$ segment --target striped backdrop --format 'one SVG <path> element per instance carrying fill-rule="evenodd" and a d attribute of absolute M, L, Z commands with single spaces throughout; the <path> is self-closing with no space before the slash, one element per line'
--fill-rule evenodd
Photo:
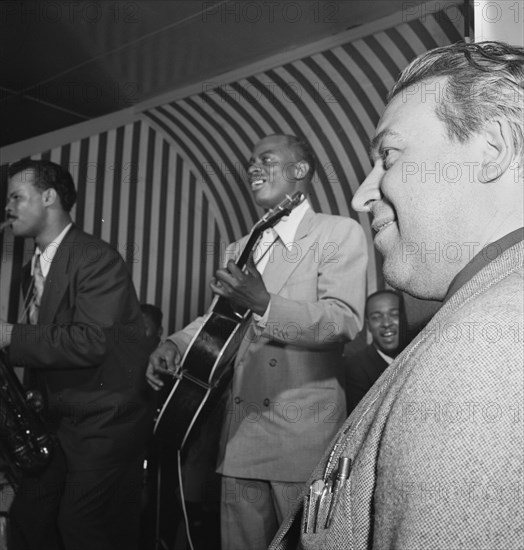
<path fill-rule="evenodd" d="M 49 159 L 69 167 L 78 186 L 79 200 L 73 215 L 79 226 L 113 244 L 128 262 L 140 300 L 158 305 L 163 310 L 165 333 L 171 333 L 205 310 L 212 298 L 207 283 L 218 265 L 226 244 L 246 233 L 262 213 L 252 200 L 245 176 L 245 165 L 254 143 L 268 133 L 289 133 L 303 136 L 310 141 L 320 161 L 312 194 L 314 210 L 353 217 L 361 223 L 369 237 L 370 264 L 368 272 L 368 292 L 383 286 L 377 257 L 373 248 L 368 216 L 358 215 L 350 209 L 352 195 L 370 168 L 367 152 L 368 143 L 384 107 L 384 98 L 401 70 L 415 56 L 429 49 L 462 40 L 464 23 L 462 17 L 451 18 L 443 11 L 386 30 L 225 85 L 204 81 L 200 93 L 141 112 L 126 125 L 67 144 L 32 157 Z M 18 287 L 21 264 L 32 254 L 31 242 L 16 241 L 8 230 L 1 241 L 0 317 L 15 321 L 18 314 Z M 5 181 L 6 166 L 0 166 L 0 177 Z"/>

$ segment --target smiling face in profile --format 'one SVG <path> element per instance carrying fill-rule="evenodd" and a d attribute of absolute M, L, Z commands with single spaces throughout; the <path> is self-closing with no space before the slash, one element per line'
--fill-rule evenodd
<path fill-rule="evenodd" d="M 351 206 L 359 212 L 371 212 L 375 246 L 384 257 L 384 277 L 391 286 L 421 298 L 443 299 L 452 279 L 472 257 L 465 253 L 463 243 L 479 242 L 486 223 L 475 209 L 486 201 L 486 187 L 478 184 L 475 167 L 482 164 L 485 145 L 477 133 L 463 142 L 450 138 L 446 124 L 437 115 L 438 100 L 435 94 L 405 96 L 400 94 L 392 99 L 380 121 L 372 141 L 371 154 L 373 168 L 354 196 Z M 445 86 L 445 79 L 437 79 L 433 85 Z M 451 250 L 453 254 L 444 255 Z"/>

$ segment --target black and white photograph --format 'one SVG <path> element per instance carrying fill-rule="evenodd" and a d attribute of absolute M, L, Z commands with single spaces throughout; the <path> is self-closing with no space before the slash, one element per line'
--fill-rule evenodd
<path fill-rule="evenodd" d="M 1 0 L 0 19 L 0 550 L 524 550 L 524 0 Z"/>

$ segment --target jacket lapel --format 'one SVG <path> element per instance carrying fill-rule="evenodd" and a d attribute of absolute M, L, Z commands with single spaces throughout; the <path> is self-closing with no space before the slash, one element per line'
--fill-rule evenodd
<path fill-rule="evenodd" d="M 314 244 L 313 241 L 315 237 L 311 235 L 311 230 L 314 225 L 314 220 L 315 214 L 311 208 L 305 214 L 298 227 L 295 238 L 295 245 L 300 254 L 300 258 L 295 261 L 290 260 L 297 251 L 288 251 L 279 238 L 274 246 L 274 250 L 267 264 L 263 274 L 263 279 L 267 290 L 272 294 L 279 294 L 282 289 L 292 274 L 306 254 L 308 249 Z M 250 345 L 257 340 L 258 332 L 261 330 L 256 328 L 253 320 L 251 320 L 248 325 L 246 334 L 241 341 L 237 355 L 237 359 L 241 358 L 245 353 Z M 284 260 L 289 257 L 289 261 Z"/>
<path fill-rule="evenodd" d="M 263 279 L 268 291 L 273 294 L 279 294 L 284 285 L 307 254 L 307 252 L 313 244 L 314 236 L 311 235 L 311 229 L 313 225 L 315 213 L 309 208 L 298 226 L 292 250 L 288 250 L 279 238 L 275 244 L 272 255 L 263 273 Z"/>
<path fill-rule="evenodd" d="M 370 360 L 369 362 L 370 372 L 367 373 L 369 380 L 373 383 L 378 379 L 387 367 L 388 365 L 384 359 L 380 355 L 372 343 L 367 351 L 368 356 Z"/>
<path fill-rule="evenodd" d="M 68 274 L 74 248 L 73 243 L 78 229 L 73 225 L 67 233 L 61 243 L 53 260 L 45 282 L 39 313 L 38 324 L 46 324 L 52 322 L 67 290 L 69 285 Z"/>

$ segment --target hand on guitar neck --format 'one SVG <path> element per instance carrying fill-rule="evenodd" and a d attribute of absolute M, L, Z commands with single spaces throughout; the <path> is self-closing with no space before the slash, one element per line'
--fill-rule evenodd
<path fill-rule="evenodd" d="M 263 315 L 266 310 L 270 300 L 270 296 L 260 274 L 257 269 L 253 261 L 251 254 L 246 264 L 246 271 L 242 271 L 231 259 L 226 266 L 228 267 L 217 270 L 216 277 L 211 280 L 210 286 L 214 293 L 227 299 L 236 304 L 246 308 L 259 315 Z"/>
<path fill-rule="evenodd" d="M 150 386 L 157 391 L 163 388 L 164 384 L 163 377 L 167 376 L 173 376 L 177 371 L 180 365 L 182 357 L 176 345 L 171 340 L 166 340 L 151 354 L 146 372 L 146 378 Z"/>

